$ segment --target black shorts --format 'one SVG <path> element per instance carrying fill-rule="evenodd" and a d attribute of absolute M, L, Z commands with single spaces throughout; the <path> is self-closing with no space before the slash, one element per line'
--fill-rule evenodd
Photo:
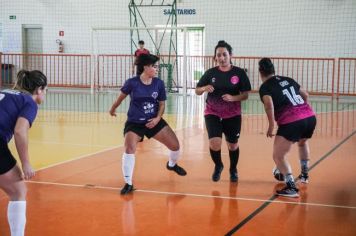
<path fill-rule="evenodd" d="M 278 128 L 276 136 L 277 135 L 281 136 L 292 142 L 297 142 L 301 139 L 307 139 L 311 138 L 314 132 L 316 125 L 316 118 L 317 117 L 314 116 L 293 122 L 288 124 L 280 125 Z"/>
<path fill-rule="evenodd" d="M 239 115 L 229 118 L 223 119 L 217 116 L 213 115 L 206 115 L 205 118 L 205 122 L 208 133 L 209 140 L 210 139 L 215 137 L 219 137 L 221 138 L 223 133 L 224 133 L 226 141 L 230 143 L 237 143 L 240 136 L 241 124 L 241 115 Z"/>
<path fill-rule="evenodd" d="M 130 131 L 135 133 L 136 134 L 141 137 L 141 140 L 139 141 L 143 141 L 145 135 L 148 138 L 150 138 L 154 136 L 166 126 L 168 125 L 166 121 L 162 118 L 161 118 L 157 125 L 150 129 L 145 126 L 145 124 L 142 124 L 130 122 L 127 121 L 125 124 L 124 131 L 124 135 L 128 132 Z"/>
<path fill-rule="evenodd" d="M 8 147 L 8 144 L 0 141 L 0 175 L 7 173 L 10 170 L 15 166 L 17 162 L 16 160 L 11 153 Z"/>

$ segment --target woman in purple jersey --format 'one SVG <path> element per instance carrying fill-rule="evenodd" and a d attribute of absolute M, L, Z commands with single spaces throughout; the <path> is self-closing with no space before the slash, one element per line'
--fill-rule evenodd
<path fill-rule="evenodd" d="M 231 64 L 232 48 L 229 44 L 224 41 L 219 41 L 215 48 L 214 57 L 218 65 L 206 71 L 198 83 L 195 91 L 197 95 L 201 95 L 205 92 L 207 92 L 206 106 L 204 114 L 206 127 L 208 132 L 209 142 L 210 154 L 215 166 L 212 176 L 212 181 L 219 181 L 224 166 L 221 157 L 222 135 L 224 133 L 229 152 L 230 162 L 230 167 L 229 169 L 231 182 L 237 182 L 238 178 L 237 166 L 239 158 L 239 150 L 238 140 L 240 136 L 241 124 L 241 101 L 246 100 L 251 87 L 249 80 L 244 70 Z"/>
<path fill-rule="evenodd" d="M 263 82 L 259 90 L 261 100 L 264 104 L 265 109 L 269 122 L 269 126 L 267 132 L 267 137 L 273 137 L 274 121 L 277 122 L 278 128 L 274 142 L 273 158 L 278 169 L 283 175 L 286 183 L 286 187 L 277 191 L 277 195 L 292 197 L 298 197 L 299 195 L 292 173 L 292 169 L 286 157 L 290 150 L 293 143 L 298 142 L 300 162 L 301 164 L 301 173 L 299 177 L 302 183 L 308 183 L 308 168 L 310 151 L 307 140 L 312 137 L 316 124 L 316 119 L 315 114 L 311 107 L 307 102 L 308 96 L 307 92 L 300 88 L 300 85 L 294 80 L 287 77 L 275 75 L 274 65 L 269 58 L 264 58 L 259 61 L 259 71 Z"/>
<path fill-rule="evenodd" d="M 29 180 L 36 174 L 29 161 L 28 144 L 28 131 L 32 124 L 37 114 L 37 104 L 41 104 L 46 93 L 47 79 L 45 75 L 39 71 L 31 71 L 21 70 L 17 76 L 17 81 L 13 90 L 4 90 L 0 92 L 0 183 L 0 187 L 8 196 L 10 200 L 8 206 L 7 214 L 11 232 L 11 235 L 16 236 L 24 235 L 24 231 L 26 222 L 26 195 L 27 191 L 24 179 Z M 8 143 L 11 139 L 14 136 L 17 152 L 21 161 L 22 171 L 16 163 L 15 159 L 8 148 Z"/>
<path fill-rule="evenodd" d="M 135 161 L 135 153 L 138 142 L 142 141 L 145 135 L 148 139 L 152 137 L 165 145 L 170 150 L 169 159 L 166 166 L 167 169 L 175 172 L 181 176 L 186 175 L 186 171 L 181 167 L 177 163 L 179 156 L 179 142 L 175 134 L 166 121 L 162 118 L 165 108 L 166 93 L 164 84 L 162 80 L 156 77 L 158 65 L 157 64 L 159 57 L 149 54 L 141 54 L 137 60 L 137 65 L 138 75 L 127 80 L 121 89 L 121 93 L 110 109 L 110 115 L 116 116 L 116 110 L 125 98 L 129 95 L 131 99 L 128 114 L 128 118 L 124 128 L 125 142 L 125 151 L 122 158 L 122 169 L 126 185 L 121 189 L 121 194 L 128 194 L 134 190 L 132 179 Z"/>

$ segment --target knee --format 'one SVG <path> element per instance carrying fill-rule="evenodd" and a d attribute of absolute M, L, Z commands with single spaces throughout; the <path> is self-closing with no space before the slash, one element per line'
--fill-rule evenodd
<path fill-rule="evenodd" d="M 172 151 L 179 151 L 180 150 L 180 146 L 178 141 L 177 143 L 173 144 L 170 149 Z"/>
<path fill-rule="evenodd" d="M 173 146 L 169 149 L 172 151 L 175 151 L 173 152 L 179 151 L 179 147 L 180 149 L 179 145 L 175 145 L 177 146 Z"/>
<path fill-rule="evenodd" d="M 221 145 L 215 143 L 211 143 L 210 145 L 210 149 L 214 151 L 218 151 L 221 150 Z"/>
<path fill-rule="evenodd" d="M 228 148 L 230 151 L 234 151 L 238 149 L 239 147 L 238 143 L 228 143 Z"/>
<path fill-rule="evenodd" d="M 299 142 L 298 145 L 299 148 L 303 148 L 306 147 L 306 142 Z"/>
<path fill-rule="evenodd" d="M 273 161 L 274 159 L 275 163 L 278 163 L 282 161 L 283 160 L 283 156 L 277 155 L 274 153 L 273 156 Z"/>
<path fill-rule="evenodd" d="M 26 200 L 27 190 L 27 188 L 25 184 L 23 182 L 23 186 L 21 183 L 22 186 L 18 186 L 10 189 L 7 193 L 11 201 L 21 201 Z"/>
<path fill-rule="evenodd" d="M 308 141 L 307 143 L 308 139 L 301 139 L 298 143 L 298 147 L 303 148 L 303 147 L 307 147 L 308 143 Z"/>
<path fill-rule="evenodd" d="M 125 146 L 125 153 L 130 154 L 134 154 L 136 150 L 136 145 L 132 143 L 126 143 Z"/>
<path fill-rule="evenodd" d="M 209 141 L 209 145 L 210 149 L 214 151 L 218 151 L 221 150 L 221 140 L 215 139 L 210 139 Z"/>
<path fill-rule="evenodd" d="M 135 147 L 127 146 L 129 147 L 125 147 L 125 153 L 130 154 L 134 154 L 136 149 Z"/>

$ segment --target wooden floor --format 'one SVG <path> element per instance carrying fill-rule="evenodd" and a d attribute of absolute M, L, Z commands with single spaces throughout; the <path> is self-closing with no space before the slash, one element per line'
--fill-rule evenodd
<path fill-rule="evenodd" d="M 295 199 L 274 196 L 275 190 L 281 188 L 283 184 L 276 182 L 272 175 L 273 162 L 272 157 L 272 139 L 265 138 L 266 120 L 264 114 L 247 114 L 243 116 L 242 131 L 240 141 L 239 183 L 230 183 L 228 172 L 229 160 L 226 146 L 223 147 L 223 159 L 225 166 L 221 180 L 217 183 L 211 181 L 213 164 L 209 157 L 207 137 L 202 113 L 190 114 L 167 114 L 166 118 L 178 135 L 182 149 L 180 164 L 187 169 L 188 175 L 182 178 L 165 169 L 168 150 L 155 140 L 146 140 L 140 144 L 137 151 L 134 177 L 135 193 L 122 197 L 119 192 L 124 183 L 121 171 L 122 141 L 122 128 L 125 117 L 124 113 L 117 118 L 111 118 L 105 113 L 65 112 L 42 110 L 30 134 L 30 151 L 33 164 L 38 170 L 36 177 L 27 183 L 29 189 L 28 200 L 26 236 L 77 235 L 94 236 L 103 235 L 266 235 L 356 235 L 356 109 L 337 109 L 338 111 L 319 112 L 317 129 L 313 138 L 310 142 L 311 152 L 310 184 L 299 184 L 301 196 Z M 10 235 L 6 218 L 8 198 L 0 191 L 0 236 Z M 292 152 L 289 157 L 296 177 L 299 173 L 297 147 L 293 147 Z M 14 150 L 13 142 L 10 149 Z"/>

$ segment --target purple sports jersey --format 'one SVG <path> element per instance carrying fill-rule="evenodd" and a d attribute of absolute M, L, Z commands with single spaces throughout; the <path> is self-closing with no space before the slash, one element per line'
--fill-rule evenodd
<path fill-rule="evenodd" d="M 205 115 L 215 115 L 219 117 L 224 119 L 233 117 L 241 114 L 241 101 L 229 102 L 222 100 L 222 95 L 227 94 L 234 96 L 238 95 L 242 92 L 250 91 L 251 87 L 250 82 L 244 70 L 238 67 L 233 66 L 231 70 L 224 72 L 217 67 L 212 68 L 206 71 L 202 77 L 198 82 L 197 87 L 202 87 L 208 85 L 212 85 L 214 88 L 214 92 L 208 93 L 206 101 Z"/>
<path fill-rule="evenodd" d="M 18 118 L 22 117 L 28 120 L 30 125 L 31 126 L 37 114 L 38 107 L 31 95 L 14 90 L 4 90 L 0 92 L 0 140 L 7 143 L 10 141 L 13 135 L 16 123 Z"/>
<path fill-rule="evenodd" d="M 275 119 L 278 125 L 281 125 L 291 123 L 295 121 L 301 120 L 315 115 L 315 114 L 310 105 L 305 102 L 300 94 L 300 85 L 294 80 L 290 78 L 281 76 L 274 76 L 262 84 L 259 90 L 261 101 L 264 95 L 268 95 L 272 97 L 274 108 Z"/>
<path fill-rule="evenodd" d="M 157 116 L 159 107 L 159 101 L 166 101 L 166 95 L 164 83 L 162 80 L 156 77 L 152 79 L 152 84 L 148 85 L 143 84 L 139 76 L 136 76 L 127 80 L 121 90 L 125 94 L 130 95 L 131 100 L 128 112 L 128 121 L 142 124 L 147 123 L 148 120 L 153 118 Z"/>

